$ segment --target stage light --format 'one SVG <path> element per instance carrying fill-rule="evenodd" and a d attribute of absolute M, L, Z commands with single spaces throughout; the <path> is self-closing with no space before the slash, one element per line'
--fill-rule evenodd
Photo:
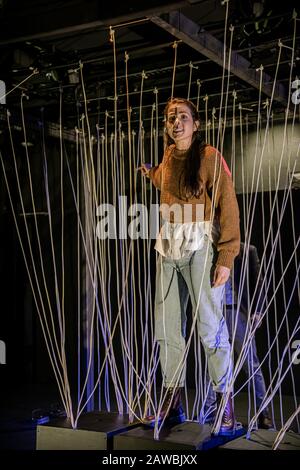
<path fill-rule="evenodd" d="M 72 84 L 78 84 L 80 82 L 78 70 L 75 70 L 72 69 L 68 70 L 69 83 Z"/>
<path fill-rule="evenodd" d="M 57 70 L 50 70 L 52 71 L 46 72 L 46 76 L 48 80 L 54 80 L 52 81 L 58 82 L 59 80 L 58 75 L 56 71 Z"/>
<path fill-rule="evenodd" d="M 6 85 L 4 81 L 2 80 L 0 80 L 0 104 L 6 104 Z"/>

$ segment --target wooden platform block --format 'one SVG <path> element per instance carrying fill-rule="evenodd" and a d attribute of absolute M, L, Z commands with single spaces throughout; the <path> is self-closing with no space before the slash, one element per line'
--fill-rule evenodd
<path fill-rule="evenodd" d="M 267 430 L 259 430 L 251 432 L 249 440 L 244 436 L 223 445 L 219 448 L 226 450 L 271 450 L 278 433 L 277 431 Z M 289 431 L 285 435 L 281 443 L 277 449 L 282 450 L 300 450 L 300 435 L 296 433 Z"/>
<path fill-rule="evenodd" d="M 118 413 L 98 412 L 84 413 L 79 417 L 77 429 L 72 429 L 69 419 L 63 418 L 59 418 L 49 423 L 37 426 L 36 445 L 37 450 L 111 450 L 113 445 L 113 436 L 117 433 L 125 431 L 137 426 L 137 424 L 129 424 L 128 415 L 119 415 Z"/>
<path fill-rule="evenodd" d="M 211 426 L 207 425 L 200 425 L 199 423 L 191 421 L 186 421 L 184 423 L 170 427 L 164 426 L 160 433 L 159 440 L 154 440 L 154 430 L 149 427 L 141 426 L 135 428 L 121 433 L 114 437 L 114 450 L 188 450 L 192 451 L 197 450 L 204 450 L 219 446 L 230 440 L 241 436 L 244 431 L 243 429 L 238 430 L 234 436 L 230 437 L 211 437 Z"/>

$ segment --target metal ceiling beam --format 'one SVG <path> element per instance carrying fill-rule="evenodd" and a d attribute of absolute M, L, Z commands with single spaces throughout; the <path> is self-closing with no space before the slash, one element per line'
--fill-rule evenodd
<path fill-rule="evenodd" d="M 65 36 L 70 36 L 91 31 L 107 29 L 111 26 L 113 27 L 121 24 L 141 19 L 144 17 L 146 21 L 150 16 L 154 15 L 167 13 L 176 9 L 190 6 L 189 0 L 183 0 L 179 1 L 175 1 L 161 7 L 143 8 L 141 6 L 141 10 L 124 15 L 117 16 L 110 18 L 96 19 L 94 21 L 66 26 L 62 28 L 53 28 L 46 31 L 38 31 L 34 33 L 20 36 L 14 35 L 14 37 L 4 38 L 0 40 L 0 47 L 3 46 L 20 43 L 37 39 L 45 40 L 49 40 Z"/>
<path fill-rule="evenodd" d="M 194 22 L 181 13 L 177 11 L 168 14 L 163 17 L 159 16 L 154 16 L 150 17 L 151 21 L 202 54 L 222 67 L 224 62 L 224 44 L 208 32 L 204 31 Z M 234 51 L 232 51 L 230 70 L 231 73 L 243 80 L 247 83 L 258 89 L 260 88 L 260 72 L 252 68 L 250 62 Z M 274 93 L 274 100 L 275 100 L 287 106 L 287 98 L 288 94 L 286 89 L 281 83 L 276 83 Z M 274 79 L 263 71 L 262 76 L 262 90 L 267 96 L 271 97 Z M 228 71 L 228 60 L 226 60 L 225 66 Z"/>

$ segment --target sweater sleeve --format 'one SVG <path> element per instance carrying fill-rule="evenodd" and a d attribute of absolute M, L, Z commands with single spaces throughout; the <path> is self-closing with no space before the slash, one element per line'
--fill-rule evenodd
<path fill-rule="evenodd" d="M 217 246 L 218 254 L 217 265 L 225 266 L 231 269 L 233 264 L 234 258 L 238 255 L 240 248 L 240 237 L 239 210 L 235 192 L 234 190 L 230 171 L 222 155 L 214 148 L 210 146 L 208 158 L 209 162 L 208 167 L 208 184 L 216 209 L 215 213 L 219 217 L 220 229 L 220 235 Z"/>
<path fill-rule="evenodd" d="M 162 174 L 162 167 L 163 163 L 160 163 L 159 165 L 152 167 L 149 171 L 148 176 L 151 180 L 154 185 L 157 189 L 161 190 Z"/>
<path fill-rule="evenodd" d="M 151 180 L 154 185 L 157 189 L 161 190 L 162 180 L 163 167 L 165 164 L 171 152 L 175 145 L 171 145 L 171 146 L 167 148 L 164 154 L 162 162 L 158 165 L 151 168 L 148 173 L 148 176 Z"/>

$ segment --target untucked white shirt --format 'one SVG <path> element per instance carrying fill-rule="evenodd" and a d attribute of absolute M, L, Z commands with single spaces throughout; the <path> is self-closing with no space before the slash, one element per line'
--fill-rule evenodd
<path fill-rule="evenodd" d="M 163 256 L 176 260 L 180 259 L 191 252 L 199 250 L 203 247 L 205 234 L 206 234 L 215 245 L 219 238 L 219 234 L 218 225 L 209 221 L 181 223 L 172 223 L 166 220 L 164 220 L 160 231 L 156 240 L 155 249 Z"/>

